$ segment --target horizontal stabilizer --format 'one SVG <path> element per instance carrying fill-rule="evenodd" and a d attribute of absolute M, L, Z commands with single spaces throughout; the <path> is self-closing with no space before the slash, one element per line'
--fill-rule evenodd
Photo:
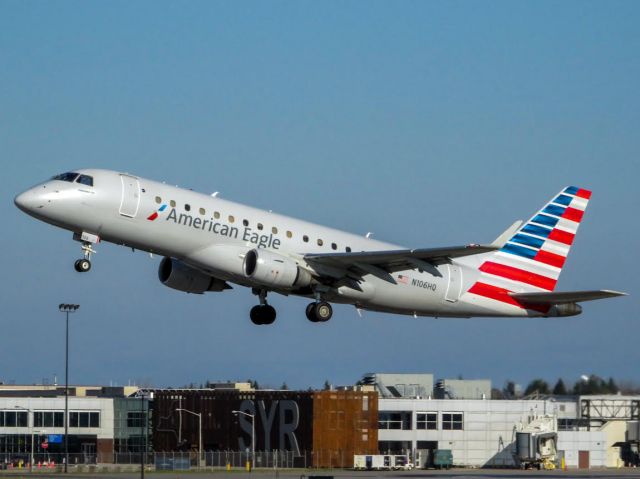
<path fill-rule="evenodd" d="M 558 292 L 508 293 L 513 298 L 525 303 L 533 304 L 548 305 L 574 303 L 595 300 L 628 295 L 626 293 L 609 290 L 594 290 L 590 291 Z"/>

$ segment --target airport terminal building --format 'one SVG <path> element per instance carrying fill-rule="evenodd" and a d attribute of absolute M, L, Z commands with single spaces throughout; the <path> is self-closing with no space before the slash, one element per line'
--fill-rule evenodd
<path fill-rule="evenodd" d="M 147 461 L 152 464 L 154 455 L 177 453 L 196 455 L 199 450 L 208 452 L 201 465 L 217 467 L 228 452 L 285 452 L 291 460 L 286 465 L 304 467 L 353 467 L 353 456 L 359 454 L 405 454 L 418 465 L 426 466 L 434 450 L 452 450 L 454 465 L 465 467 L 518 467 L 516 445 L 521 431 L 535 431 L 534 425 L 544 421 L 556 438 L 558 454 L 569 468 L 614 467 L 638 464 L 640 444 L 640 396 L 610 396 L 549 397 L 509 400 L 492 400 L 490 380 L 433 380 L 433 375 L 367 374 L 354 386 L 318 391 L 255 390 L 246 383 L 228 383 L 205 389 L 153 389 L 94 387 L 71 387 L 68 404 L 68 430 L 69 464 L 140 462 L 141 452 L 148 452 Z M 62 461 L 65 412 L 64 388 L 56 386 L 0 386 L 0 463 L 28 462 L 33 444 L 34 461 Z M 256 466 L 266 466 L 260 456 Z"/>

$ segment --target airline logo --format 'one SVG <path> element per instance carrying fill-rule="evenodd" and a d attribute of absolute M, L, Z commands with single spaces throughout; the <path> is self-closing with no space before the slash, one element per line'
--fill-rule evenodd
<path fill-rule="evenodd" d="M 540 310 L 540 308 L 524 305 L 508 294 L 512 292 L 526 292 L 553 291 L 574 239 L 591 195 L 591 191 L 571 186 L 562 191 L 534 216 L 489 260 L 484 262 L 479 268 L 482 273 L 480 279 L 469 289 L 469 293 L 522 308 Z"/>
<path fill-rule="evenodd" d="M 166 204 L 162 204 L 160 207 L 147 218 L 149 221 L 153 221 L 157 219 L 159 215 L 159 213 L 163 212 L 165 210 L 167 206 Z"/>

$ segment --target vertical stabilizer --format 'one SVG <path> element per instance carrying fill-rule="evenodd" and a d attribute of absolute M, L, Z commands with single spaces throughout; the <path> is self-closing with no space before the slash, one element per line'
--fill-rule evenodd
<path fill-rule="evenodd" d="M 548 292 L 554 290 L 588 203 L 591 191 L 571 186 L 564 189 L 549 202 L 529 220 L 521 226 L 511 238 L 496 252 L 491 255 L 480 267 L 481 275 L 476 283 L 469 289 L 468 293 L 520 307 L 524 307 L 514 298 L 508 295 L 512 292 Z"/>

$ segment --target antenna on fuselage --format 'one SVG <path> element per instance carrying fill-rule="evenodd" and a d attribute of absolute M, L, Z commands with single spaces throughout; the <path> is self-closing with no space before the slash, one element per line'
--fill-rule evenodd
<path fill-rule="evenodd" d="M 369 232 L 364 236 L 368 239 L 370 239 L 373 234 L 373 232 Z"/>
<path fill-rule="evenodd" d="M 217 192 L 212 193 L 210 196 L 215 198 L 218 197 L 219 193 L 219 191 L 215 191 Z"/>

